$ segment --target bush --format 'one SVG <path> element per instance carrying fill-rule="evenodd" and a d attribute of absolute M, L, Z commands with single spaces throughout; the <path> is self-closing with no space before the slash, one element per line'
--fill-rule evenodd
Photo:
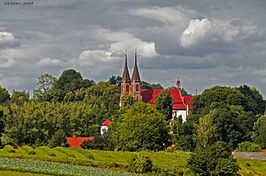
<path fill-rule="evenodd" d="M 63 130 L 59 129 L 61 130 L 56 131 L 55 133 L 49 142 L 48 147 L 52 148 L 55 147 L 60 146 L 64 146 L 66 143 L 66 136 Z"/>
<path fill-rule="evenodd" d="M 261 151 L 261 147 L 257 144 L 251 142 L 245 141 L 247 142 L 243 142 L 239 144 L 238 145 L 237 152 L 259 152 Z"/>
<path fill-rule="evenodd" d="M 25 152 L 29 155 L 35 155 L 36 154 L 33 148 L 29 146 L 22 146 L 20 150 L 26 151 Z"/>
<path fill-rule="evenodd" d="M 6 145 L 3 149 L 7 151 L 9 153 L 16 153 L 16 150 L 10 145 Z"/>
<path fill-rule="evenodd" d="M 227 147 L 226 143 L 222 142 L 217 142 L 211 146 L 207 146 L 204 150 L 198 150 L 194 153 L 192 153 L 190 157 L 187 161 L 187 167 L 195 174 L 199 174 L 203 176 L 218 175 L 232 175 L 230 176 L 236 175 L 239 168 L 236 162 L 236 161 L 231 155 L 230 149 Z"/>
<path fill-rule="evenodd" d="M 130 163 L 129 166 L 130 171 L 137 173 L 142 173 L 151 172 L 152 170 L 152 162 L 149 158 L 149 157 L 139 154 L 135 156 L 128 162 Z"/>
<path fill-rule="evenodd" d="M 114 150 L 114 146 L 112 142 L 113 141 L 110 141 L 108 137 L 104 136 L 98 136 L 94 137 L 94 140 L 89 140 L 85 141 L 81 144 L 81 148 L 86 149 L 90 149 L 107 150 L 112 151 Z"/>

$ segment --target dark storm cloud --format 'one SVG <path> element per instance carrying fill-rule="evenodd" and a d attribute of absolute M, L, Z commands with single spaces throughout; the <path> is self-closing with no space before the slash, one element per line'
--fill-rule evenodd
<path fill-rule="evenodd" d="M 135 47 L 138 51 L 140 72 L 144 80 L 161 83 L 166 86 L 174 85 L 177 77 L 183 78 L 183 85 L 192 92 L 196 89 L 202 90 L 215 84 L 238 85 L 245 83 L 259 88 L 266 95 L 265 79 L 266 75 L 264 69 L 266 65 L 266 22 L 264 21 L 266 1 L 262 0 L 256 0 L 252 1 L 244 0 L 229 1 L 225 0 L 135 0 L 55 0 L 35 0 L 33 5 L 28 7 L 8 6 L 0 5 L 0 84 L 10 90 L 15 89 L 22 89 L 31 90 L 35 88 L 37 79 L 42 73 L 50 73 L 58 77 L 63 69 L 74 68 L 81 72 L 84 77 L 97 80 L 105 80 L 112 75 L 120 75 L 122 71 L 124 50 L 128 49 L 130 69 L 132 67 Z"/>

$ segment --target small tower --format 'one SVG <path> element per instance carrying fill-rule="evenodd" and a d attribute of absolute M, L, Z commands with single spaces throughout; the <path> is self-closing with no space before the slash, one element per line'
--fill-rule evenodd
<path fill-rule="evenodd" d="M 137 62 L 137 53 L 135 49 L 135 61 L 134 68 L 131 81 L 131 90 L 130 94 L 136 99 L 141 99 L 142 101 L 141 90 L 141 82 L 138 69 Z"/>
<path fill-rule="evenodd" d="M 177 84 L 177 89 L 179 89 L 180 91 L 181 87 L 181 83 L 178 77 Z"/>
<path fill-rule="evenodd" d="M 125 95 L 129 95 L 130 93 L 130 80 L 131 82 L 130 78 L 127 64 L 127 52 L 125 52 L 125 61 L 123 73 L 121 83 L 121 91 L 120 102 L 121 104 L 122 97 Z"/>

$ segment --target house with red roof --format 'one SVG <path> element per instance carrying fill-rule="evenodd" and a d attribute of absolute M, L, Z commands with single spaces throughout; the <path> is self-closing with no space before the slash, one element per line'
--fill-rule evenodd
<path fill-rule="evenodd" d="M 163 89 L 141 89 L 141 81 L 138 69 L 137 62 L 137 55 L 135 51 L 135 62 L 133 72 L 131 80 L 130 78 L 127 63 L 127 54 L 125 54 L 125 61 L 121 84 L 121 92 L 120 103 L 121 105 L 122 97 L 126 95 L 130 95 L 137 99 L 139 99 L 143 101 L 144 102 L 154 105 L 156 98 L 156 96 L 160 94 L 162 90 Z M 168 90 L 174 101 L 174 103 L 172 107 L 172 118 L 181 116 L 183 121 L 185 121 L 188 116 L 188 112 L 191 105 L 190 104 L 192 96 L 182 96 L 180 89 L 181 84 L 179 79 L 177 82 L 177 89 L 168 89 Z"/>
<path fill-rule="evenodd" d="M 100 134 L 102 135 L 108 130 L 108 126 L 111 125 L 111 121 L 107 119 L 108 120 L 106 120 L 103 122 L 101 127 L 100 128 Z"/>
<path fill-rule="evenodd" d="M 83 142 L 86 141 L 90 140 L 94 140 L 94 137 L 77 137 L 73 136 L 75 137 L 66 137 L 66 139 L 67 143 L 71 146 L 69 147 L 80 147 Z"/>

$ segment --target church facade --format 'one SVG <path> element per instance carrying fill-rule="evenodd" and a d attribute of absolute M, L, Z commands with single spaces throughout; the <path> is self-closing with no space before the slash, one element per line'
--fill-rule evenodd
<path fill-rule="evenodd" d="M 138 68 L 137 61 L 137 54 L 135 51 L 135 63 L 134 65 L 132 77 L 130 79 L 127 62 L 127 54 L 125 54 L 125 62 L 122 76 L 121 87 L 121 93 L 120 102 L 122 101 L 122 97 L 126 95 L 130 95 L 134 97 L 136 99 L 142 100 L 143 102 L 148 103 L 154 105 L 156 98 L 156 96 L 160 94 L 162 90 L 163 89 L 141 89 L 141 81 Z M 177 89 L 168 89 L 168 90 L 174 101 L 174 103 L 172 107 L 172 118 L 181 116 L 183 121 L 184 122 L 188 116 L 188 112 L 190 107 L 190 103 L 192 96 L 182 96 L 180 89 L 180 82 L 178 79 L 177 84 Z"/>

